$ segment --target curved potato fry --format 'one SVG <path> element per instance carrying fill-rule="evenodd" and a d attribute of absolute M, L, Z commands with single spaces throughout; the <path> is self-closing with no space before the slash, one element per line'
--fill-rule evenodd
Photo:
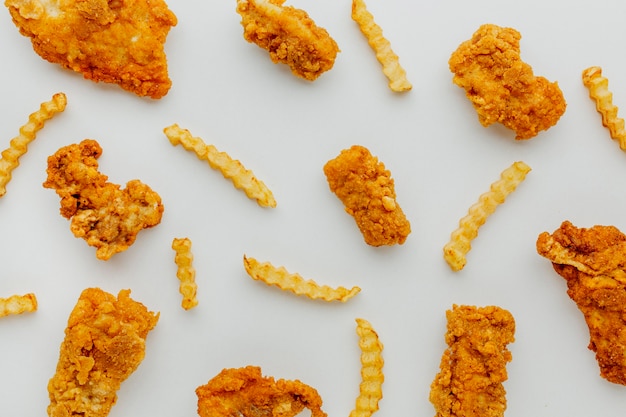
<path fill-rule="evenodd" d="M 359 345 L 362 351 L 361 358 L 361 362 L 362 366 L 361 371 L 362 381 L 360 385 L 360 392 L 357 398 L 355 408 L 350 412 L 350 417 L 369 417 L 379 409 L 378 403 L 383 398 L 382 387 L 384 380 L 383 368 L 384 362 L 382 357 L 383 345 L 380 341 L 378 335 L 367 320 L 361 318 L 357 318 L 357 333 L 359 337 Z"/>
<path fill-rule="evenodd" d="M 198 305 L 198 301 L 196 295 L 197 289 L 197 285 L 195 281 L 195 270 L 192 265 L 193 259 L 193 255 L 191 251 L 191 240 L 187 238 L 174 238 L 172 244 L 172 249 L 176 252 L 175 257 L 175 262 L 177 266 L 177 277 L 180 282 L 179 290 L 183 298 L 181 305 L 186 311 Z"/>
<path fill-rule="evenodd" d="M 6 316 L 32 312 L 36 311 L 38 306 L 37 300 L 35 294 L 31 293 L 23 295 L 13 295 L 7 298 L 0 298 L 0 318 Z"/>

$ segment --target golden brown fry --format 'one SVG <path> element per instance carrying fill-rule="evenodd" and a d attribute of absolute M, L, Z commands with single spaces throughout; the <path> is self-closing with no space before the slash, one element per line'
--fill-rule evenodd
<path fill-rule="evenodd" d="M 36 296 L 32 292 L 24 295 L 13 295 L 7 298 L 0 298 L 0 318 L 10 315 L 16 315 L 24 313 L 28 313 L 36 311 L 38 306 Z"/>
<path fill-rule="evenodd" d="M 307 408 L 310 412 L 311 417 L 326 417 L 327 415 L 322 409 L 322 399 L 317 391 L 312 387 L 297 380 L 276 380 L 272 377 L 262 376 L 260 368 L 255 366 L 247 366 L 240 368 L 224 369 L 206 384 L 198 387 L 196 391 L 198 399 L 198 407 L 197 411 L 200 417 L 294 417 Z"/>
<path fill-rule="evenodd" d="M 516 29 L 500 27 L 491 23 L 480 26 L 470 39 L 460 44 L 449 60 L 449 67 L 454 76 L 452 82 L 465 90 L 467 98 L 471 101 L 478 115 L 479 122 L 486 127 L 498 122 L 515 132 L 517 141 L 532 138 L 556 124 L 566 109 L 566 102 L 557 82 L 550 82 L 544 77 L 534 75 L 532 67 L 520 59 L 520 34 Z"/>
<path fill-rule="evenodd" d="M 61 215 L 70 220 L 70 229 L 76 238 L 83 238 L 87 244 L 96 248 L 96 258 L 106 261 L 115 254 L 126 250 L 135 242 L 137 234 L 144 229 L 154 227 L 160 223 L 164 209 L 159 195 L 147 185 L 138 180 L 130 180 L 122 190 L 119 185 L 108 182 L 108 177 L 98 171 L 98 159 L 102 153 L 102 149 L 96 140 L 86 139 L 79 143 L 63 147 L 48 158 L 47 179 L 42 185 L 46 188 L 54 189 L 61 200 Z"/>
<path fill-rule="evenodd" d="M 49 398 L 48 415 L 54 417 L 82 416 L 87 417 L 106 417 L 117 400 L 117 392 L 122 384 L 137 368 L 145 357 L 146 339 L 148 334 L 157 324 L 159 314 L 151 312 L 142 304 L 130 298 L 130 290 L 121 290 L 117 297 L 98 288 L 88 288 L 82 292 L 69 317 L 65 333 L 65 337 L 60 347 L 59 358 L 55 374 L 48 383 Z"/>
<path fill-rule="evenodd" d="M 588 348 L 595 353 L 602 377 L 613 383 L 626 385 L 626 315 L 626 236 L 614 226 L 605 226 L 597 225 L 590 228 L 578 228 L 568 221 L 564 221 L 559 228 L 552 233 L 544 232 L 539 235 L 536 244 L 537 252 L 551 262 L 554 269 L 567 283 L 567 293 L 583 314 L 589 330 L 590 339 Z"/>
<path fill-rule="evenodd" d="M 172 83 L 168 75 L 164 45 L 168 32 L 177 22 L 176 16 L 170 11 L 163 0 L 138 1 L 72 0 L 55 1 L 47 0 L 4 0 L 14 22 L 21 34 L 30 38 L 34 51 L 45 60 L 81 74 L 87 79 L 97 82 L 113 83 L 140 96 L 149 96 L 156 99 L 166 95 Z"/>
<path fill-rule="evenodd" d="M 373 15 L 367 9 L 364 0 L 352 0 L 352 18 L 358 25 L 361 31 L 365 36 L 369 44 L 375 52 L 377 60 L 383 65 L 383 72 L 389 80 L 389 87 L 392 91 L 399 92 L 408 91 L 412 89 L 412 85 L 408 80 L 404 68 L 400 65 L 399 58 L 392 49 L 389 41 L 384 37 L 382 29 L 375 23 Z"/>
<path fill-rule="evenodd" d="M 198 302 L 196 295 L 197 289 L 197 285 L 195 281 L 195 270 L 192 265 L 193 259 L 193 255 L 191 251 L 191 240 L 187 238 L 173 238 L 172 247 L 175 251 L 175 262 L 177 266 L 177 276 L 180 282 L 179 290 L 183 298 L 181 306 L 186 310 L 188 310 L 196 306 Z"/>
<path fill-rule="evenodd" d="M 507 348 L 508 344 L 514 342 L 515 322 L 510 312 L 499 307 L 491 306 L 478 308 L 474 306 L 455 306 L 446 312 L 447 322 L 447 330 L 445 340 L 448 346 L 441 358 L 440 371 L 432 382 L 429 398 L 436 411 L 436 417 L 503 417 L 506 407 L 506 392 L 502 383 L 508 379 L 506 364 L 512 360 L 512 355 Z"/>
<path fill-rule="evenodd" d="M 614 105 L 612 100 L 613 96 L 608 87 L 608 79 L 602 75 L 602 68 L 595 66 L 584 70 L 582 74 L 583 84 L 588 88 L 590 97 L 595 101 L 597 111 L 602 115 L 602 125 L 608 128 L 611 138 L 617 140 L 621 149 L 626 151 L 626 132 L 624 119 L 618 117 L 618 107 Z"/>
<path fill-rule="evenodd" d="M 244 255 L 243 261 L 246 271 L 253 279 L 262 281 L 268 285 L 272 285 L 276 286 L 282 290 L 290 291 L 297 295 L 303 295 L 313 299 L 321 299 L 327 301 L 336 301 L 345 302 L 360 292 L 360 288 L 356 286 L 349 290 L 343 287 L 332 288 L 326 285 L 318 285 L 314 280 L 305 280 L 298 274 L 294 273 L 290 273 L 283 267 L 275 267 L 268 262 L 262 263 L 253 258 L 249 258 Z"/>
<path fill-rule="evenodd" d="M 466 263 L 466 256 L 471 248 L 471 242 L 478 234 L 478 229 L 484 224 L 486 220 L 496 209 L 499 205 L 503 203 L 509 194 L 513 192 L 524 179 L 531 168 L 522 161 L 518 161 L 502 172 L 500 179 L 492 183 L 489 191 L 482 194 L 479 198 L 478 202 L 471 206 L 467 215 L 459 221 L 459 228 L 452 232 L 450 240 L 443 248 L 444 258 L 451 268 L 455 271 L 462 270 Z"/>
<path fill-rule="evenodd" d="M 357 398 L 355 408 L 350 412 L 350 417 L 369 417 L 380 408 L 378 404 L 383 397 L 382 386 L 384 379 L 383 369 L 384 361 L 382 356 L 383 346 L 379 339 L 378 335 L 367 320 L 359 318 L 356 319 L 357 325 L 357 333 L 359 337 L 359 345 L 361 349 L 361 373 L 362 381 L 360 385 L 360 392 Z"/>
<path fill-rule="evenodd" d="M 325 72 L 332 69 L 339 49 L 335 41 L 330 36 L 326 30 L 316 25 L 305 11 L 289 6 L 283 6 L 285 0 L 237 0 L 237 11 L 242 17 L 241 23 L 244 29 L 243 35 L 245 40 L 255 44 L 269 52 L 272 62 L 285 64 L 289 66 L 293 74 L 306 80 L 313 81 Z"/>
<path fill-rule="evenodd" d="M 227 153 L 218 151 L 214 146 L 205 144 L 201 138 L 192 136 L 189 130 L 180 128 L 176 123 L 164 129 L 165 134 L 173 145 L 182 145 L 184 149 L 194 152 L 199 159 L 207 161 L 212 168 L 220 171 L 225 178 L 231 180 L 235 187 L 244 191 L 249 198 L 256 200 L 259 205 L 265 207 L 276 207 L 276 201 L 272 193 L 266 185 L 253 174 L 253 172 L 245 168 L 239 160 L 233 160 Z"/>
<path fill-rule="evenodd" d="M 331 191 L 341 200 L 345 207 L 345 211 L 353 217 L 367 244 L 375 246 L 403 244 L 411 231 L 410 223 L 396 200 L 395 186 L 389 170 L 385 169 L 385 165 L 370 153 L 368 149 L 362 146 L 355 145 L 348 149 L 342 150 L 337 157 L 327 162 L 323 168 Z"/>
<path fill-rule="evenodd" d="M 37 132 L 43 128 L 46 121 L 50 119 L 56 114 L 64 111 L 67 102 L 65 93 L 58 93 L 53 95 L 51 100 L 41 104 L 39 109 L 30 115 L 27 123 L 22 126 L 19 130 L 19 135 L 14 138 L 10 141 L 10 147 L 5 150 L 1 153 L 0 164 L 0 197 L 4 196 L 6 192 L 6 186 L 11 179 L 13 170 L 19 165 L 19 158 L 27 152 L 27 147 L 36 137 Z"/>

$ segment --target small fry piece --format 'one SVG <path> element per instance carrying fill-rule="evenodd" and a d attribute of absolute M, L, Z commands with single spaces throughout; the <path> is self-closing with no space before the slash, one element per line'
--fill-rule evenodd
<path fill-rule="evenodd" d="M 321 299 L 327 301 L 338 301 L 345 302 L 361 291 L 360 287 L 355 286 L 349 290 L 343 287 L 332 288 L 326 285 L 318 285 L 314 280 L 305 280 L 298 274 L 294 273 L 290 273 L 283 267 L 275 267 L 268 262 L 262 263 L 253 258 L 249 258 L 244 255 L 243 261 L 246 271 L 253 279 L 262 281 L 268 285 L 273 285 L 283 290 L 290 291 L 297 295 L 303 295 L 313 299 Z"/>
<path fill-rule="evenodd" d="M 617 116 L 618 111 L 618 107 L 613 104 L 612 99 L 612 94 L 608 88 L 608 79 L 602 75 L 602 69 L 597 66 L 587 68 L 583 71 L 582 76 L 583 84 L 589 89 L 589 95 L 596 103 L 596 109 L 601 114 L 603 126 L 608 128 L 611 138 L 618 141 L 621 149 L 626 151 L 626 136 L 625 121 Z"/>
<path fill-rule="evenodd" d="M 444 258 L 451 268 L 455 271 L 461 270 L 466 264 L 466 255 L 471 248 L 471 242 L 478 234 L 478 229 L 484 224 L 486 220 L 496 209 L 499 205 L 503 203 L 509 194 L 513 192 L 524 179 L 531 168 L 521 160 L 514 163 L 502 172 L 500 179 L 492 184 L 489 191 L 484 193 L 479 197 L 479 201 L 470 207 L 468 214 L 459 221 L 459 227 L 451 235 L 450 241 L 443 247 Z"/>
<path fill-rule="evenodd" d="M 39 109 L 30 115 L 27 123 L 22 126 L 19 130 L 19 135 L 13 138 L 10 142 L 10 147 L 5 150 L 1 153 L 0 164 L 0 198 L 6 194 L 6 186 L 11 179 L 13 170 L 19 165 L 19 158 L 27 152 L 27 147 L 36 137 L 37 132 L 43 128 L 46 121 L 50 119 L 56 114 L 64 111 L 67 101 L 64 93 L 58 93 L 53 95 L 52 99 L 41 104 Z"/>
<path fill-rule="evenodd" d="M 36 311 L 38 306 L 36 296 L 32 292 L 24 295 L 13 295 L 7 298 L 0 298 L 0 318 L 11 315 L 16 315 L 24 313 L 28 313 Z"/>
<path fill-rule="evenodd" d="M 259 205 L 265 207 L 276 207 L 276 202 L 272 193 L 262 181 L 256 178 L 252 171 L 245 168 L 240 161 L 232 159 L 227 153 L 218 151 L 214 146 L 205 144 L 201 138 L 192 136 L 189 130 L 180 128 L 177 123 L 165 128 L 164 132 L 173 146 L 182 145 L 186 150 L 194 152 L 199 159 L 207 161 L 212 168 L 220 171 L 225 178 L 231 180 L 236 188 L 243 190 L 249 198 L 256 200 Z"/>
<path fill-rule="evenodd" d="M 188 238 L 173 238 L 172 247 L 175 251 L 175 262 L 178 268 L 177 273 L 177 277 L 180 282 L 179 290 L 183 298 L 181 306 L 186 310 L 189 310 L 197 305 L 198 301 L 196 297 L 197 287 L 195 280 L 195 270 L 192 265 L 193 259 L 193 255 L 191 252 L 191 240 Z"/>
<path fill-rule="evenodd" d="M 395 92 L 402 92 L 412 90 L 412 85 L 408 80 L 406 76 L 406 72 L 399 62 L 399 58 L 392 49 L 389 41 L 384 37 L 382 29 L 375 22 L 373 16 L 367 9 L 364 0 L 352 0 L 352 19 L 358 24 L 361 31 L 365 36 L 369 44 L 375 52 L 377 60 L 383 65 L 383 72 L 389 80 L 389 88 Z"/>
<path fill-rule="evenodd" d="M 356 407 L 350 412 L 350 417 L 369 417 L 379 409 L 378 403 L 383 398 L 382 387 L 384 380 L 383 368 L 384 362 L 382 357 L 383 345 L 380 341 L 378 335 L 367 320 L 361 318 L 357 318 L 357 333 L 359 337 L 359 345 L 362 351 L 361 358 L 361 362 L 362 366 L 361 371 L 362 381 L 360 385 L 360 392 L 356 402 Z"/>

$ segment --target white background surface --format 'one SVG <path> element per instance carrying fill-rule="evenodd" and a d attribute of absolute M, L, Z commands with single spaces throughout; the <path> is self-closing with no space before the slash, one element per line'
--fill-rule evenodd
<path fill-rule="evenodd" d="M 377 60 L 350 16 L 350 1 L 292 0 L 288 4 L 307 10 L 316 23 L 329 31 L 341 48 L 334 68 L 312 84 L 296 78 L 283 66 L 272 64 L 266 52 L 244 41 L 234 1 L 168 1 L 178 20 L 165 45 L 174 87 L 159 101 L 139 98 L 114 86 L 94 83 L 39 58 L 13 25 L 7 10 L 0 14 L 0 148 L 5 148 L 32 111 L 58 91 L 67 93 L 68 109 L 47 124 L 21 161 L 0 203 L 0 296 L 34 291 L 39 299 L 38 312 L 0 320 L 0 416 L 43 416 L 48 402 L 46 386 L 55 369 L 66 321 L 82 289 L 97 286 L 116 294 L 122 288 L 132 288 L 131 296 L 162 316 L 148 338 L 146 359 L 123 385 L 110 416 L 196 416 L 196 389 L 226 367 L 259 365 L 267 376 L 301 380 L 319 390 L 328 416 L 348 416 L 358 394 L 360 363 L 355 317 L 369 319 L 385 346 L 385 381 L 378 416 L 435 415 L 427 396 L 444 348 L 445 312 L 452 304 L 499 305 L 514 314 L 517 327 L 507 383 L 508 417 L 621 415 L 626 407 L 626 388 L 602 380 L 593 352 L 587 350 L 588 334 L 584 319 L 566 293 L 565 283 L 534 250 L 538 233 L 554 230 L 567 218 L 580 227 L 611 223 L 626 232 L 626 154 L 610 139 L 580 78 L 584 67 L 602 65 L 616 104 L 626 106 L 626 3 L 619 1 L 448 1 L 368 0 L 368 8 L 386 34 L 415 88 L 402 96 L 391 92 Z M 500 127 L 483 128 L 463 91 L 452 84 L 447 62 L 450 54 L 484 22 L 513 27 L 522 33 L 521 54 L 537 74 L 559 82 L 569 106 L 558 124 L 530 141 L 516 143 L 512 132 Z M 59 201 L 53 190 L 44 189 L 46 158 L 59 148 L 86 138 L 98 139 L 104 150 L 99 169 L 119 185 L 137 177 L 161 194 L 166 209 L 160 226 L 140 233 L 134 246 L 106 262 L 95 259 L 95 249 L 70 234 L 68 221 L 59 215 Z M 385 164 L 395 178 L 398 200 L 412 224 L 412 233 L 403 246 L 376 248 L 367 246 L 352 219 L 329 189 L 321 167 L 352 144 L 364 145 Z M 508 165 L 522 159 L 534 170 L 481 229 L 462 272 L 453 273 L 442 258 L 442 248 L 468 209 Z M 272 189 L 279 206 L 264 210 L 190 153 L 169 144 L 161 129 L 175 122 L 240 160 Z M 362 292 L 345 304 L 328 304 L 294 296 L 250 279 L 242 265 L 243 253 L 331 286 L 361 286 Z M 171 239 L 185 236 L 192 239 L 200 305 L 189 312 L 181 309 Z"/>

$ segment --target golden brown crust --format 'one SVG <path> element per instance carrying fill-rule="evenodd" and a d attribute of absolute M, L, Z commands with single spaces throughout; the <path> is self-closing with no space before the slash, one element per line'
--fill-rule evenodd
<path fill-rule="evenodd" d="M 21 34 L 30 38 L 35 52 L 48 61 L 83 74 L 86 79 L 116 84 L 140 96 L 147 96 L 157 99 L 167 94 L 171 85 L 168 73 L 164 45 L 169 29 L 177 24 L 176 16 L 170 11 L 163 0 L 70 0 L 61 2 L 49 0 L 5 0 L 5 4 Z"/>
<path fill-rule="evenodd" d="M 247 366 L 240 368 L 224 369 L 206 384 L 197 388 L 196 392 L 198 399 L 198 414 L 202 417 L 230 417 L 234 416 L 251 417 L 292 417 L 297 415 L 306 408 L 311 411 L 311 417 L 326 417 L 326 413 L 321 409 L 322 400 L 317 391 L 313 388 L 297 380 L 276 380 L 272 377 L 266 377 L 262 376 L 260 367 Z"/>
<path fill-rule="evenodd" d="M 102 154 L 102 148 L 95 140 L 87 139 L 77 144 L 69 145 L 60 149 L 53 155 L 48 158 L 47 179 L 43 184 L 44 187 L 54 189 L 61 199 L 61 215 L 71 220 L 70 228 L 75 236 L 85 239 L 89 245 L 97 248 L 96 255 L 99 259 L 106 260 L 115 254 L 129 248 L 134 242 L 138 233 L 143 229 L 153 227 L 160 223 L 164 208 L 159 195 L 139 180 L 132 180 L 127 183 L 125 189 L 121 189 L 119 185 L 108 182 L 108 177 L 98 171 L 97 158 Z"/>
<path fill-rule="evenodd" d="M 564 221 L 559 228 L 551 234 L 544 232 L 539 235 L 537 242 L 537 252 L 551 261 L 556 272 L 566 280 L 568 288 L 567 292 L 583 314 L 590 333 L 589 349 L 595 352 L 600 369 L 601 376 L 611 382 L 626 385 L 626 341 L 624 337 L 626 333 L 626 236 L 613 226 L 605 226 L 597 225 L 590 228 L 578 228 L 568 221 Z"/>
<path fill-rule="evenodd" d="M 310 81 L 317 79 L 320 75 L 333 67 L 339 49 L 336 43 L 324 28 L 318 27 L 305 11 L 289 6 L 283 6 L 284 0 L 237 0 L 237 11 L 242 17 L 241 23 L 244 29 L 243 35 L 246 40 L 268 51 L 273 62 L 287 64 L 294 75 Z"/>
<path fill-rule="evenodd" d="M 323 168 L 329 184 L 330 190 L 344 203 L 346 212 L 353 216 L 367 244 L 375 246 L 403 244 L 411 231 L 410 224 L 400 206 L 396 201 L 394 181 L 391 177 L 390 171 L 386 170 L 384 164 L 371 154 L 367 148 L 356 145 L 348 149 L 343 150 L 337 157 L 327 162 Z"/>
<path fill-rule="evenodd" d="M 116 297 L 98 288 L 88 288 L 82 292 L 76 305 L 70 315 L 62 344 L 55 375 L 50 379 L 48 386 L 50 401 L 48 408 L 48 416 L 53 417 L 81 416 L 86 417 L 106 417 L 117 399 L 117 392 L 122 384 L 137 368 L 145 356 L 145 340 L 148 334 L 157 324 L 158 314 L 148 311 L 144 305 L 131 299 L 129 290 L 122 290 Z"/>
<path fill-rule="evenodd" d="M 437 417 L 502 417 L 506 408 L 506 392 L 502 384 L 508 377 L 505 365 L 512 360 L 512 356 L 506 345 L 514 341 L 515 324 L 513 316 L 506 310 L 495 306 L 482 307 L 453 305 L 453 309 L 446 312 L 447 322 L 447 331 L 445 338 L 448 347 L 441 358 L 440 371 L 431 385 L 430 400 L 435 408 Z"/>
<path fill-rule="evenodd" d="M 453 82 L 460 87 L 464 88 L 468 97 L 477 111 L 480 123 L 486 127 L 494 123 L 500 123 L 516 132 L 516 139 L 529 139 L 556 124 L 566 109 L 566 103 L 558 84 L 539 76 L 534 75 L 531 66 L 521 61 L 519 43 L 521 36 L 519 32 L 511 28 L 504 28 L 491 24 L 484 24 L 474 33 L 471 39 L 463 42 L 451 56 L 449 60 L 449 69 L 454 73 Z"/>

